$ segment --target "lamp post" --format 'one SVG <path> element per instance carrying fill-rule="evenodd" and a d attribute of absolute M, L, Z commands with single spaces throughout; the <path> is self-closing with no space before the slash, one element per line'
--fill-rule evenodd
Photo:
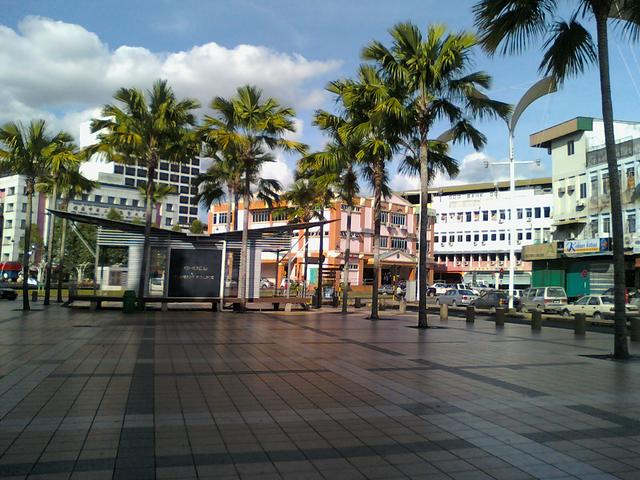
<path fill-rule="evenodd" d="M 509 309 L 513 309 L 514 297 L 515 257 L 515 214 L 516 210 L 514 202 L 515 198 L 515 164 L 522 164 L 539 163 L 539 160 L 535 162 L 515 162 L 514 138 L 515 130 L 520 117 L 531 104 L 540 98 L 546 95 L 557 91 L 557 83 L 553 77 L 545 77 L 528 89 L 516 105 L 511 116 L 507 119 L 507 124 L 509 136 L 509 162 L 495 162 L 496 165 L 508 163 L 510 168 L 510 195 L 511 199 L 510 214 L 509 257 Z"/>

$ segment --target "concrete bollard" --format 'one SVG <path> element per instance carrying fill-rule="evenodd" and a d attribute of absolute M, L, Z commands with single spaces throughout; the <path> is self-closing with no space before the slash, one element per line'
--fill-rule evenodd
<path fill-rule="evenodd" d="M 355 308 L 362 308 L 362 299 L 360 297 L 356 297 L 355 300 Z"/>
<path fill-rule="evenodd" d="M 340 300 L 338 296 L 337 295 L 333 295 L 332 300 L 332 306 L 333 308 L 337 308 L 339 306 L 339 302 Z M 322 303 L 323 302 L 320 302 L 320 306 Z"/>
<path fill-rule="evenodd" d="M 446 304 L 441 304 L 440 307 L 440 320 L 443 321 L 448 321 L 448 305 Z"/>
<path fill-rule="evenodd" d="M 405 299 L 403 297 L 399 302 L 399 313 L 403 314 L 406 313 L 407 305 L 407 303 Z"/>
<path fill-rule="evenodd" d="M 36 302 L 38 301 L 38 291 L 34 289 L 31 293 L 31 301 Z"/>
<path fill-rule="evenodd" d="M 586 333 L 586 316 L 587 315 L 579 313 L 575 315 L 574 324 L 574 334 L 577 335 L 585 335 Z"/>
<path fill-rule="evenodd" d="M 495 323 L 496 327 L 503 327 L 505 323 L 505 318 L 506 312 L 504 308 L 497 308 L 496 310 L 495 319 Z"/>
<path fill-rule="evenodd" d="M 475 307 L 473 306 L 467 306 L 466 311 L 466 323 L 474 323 L 475 319 Z"/>
<path fill-rule="evenodd" d="M 634 342 L 639 342 L 640 340 L 640 317 L 631 317 L 630 320 L 630 340 Z"/>
<path fill-rule="evenodd" d="M 532 312 L 531 323 L 531 327 L 532 331 L 540 331 L 542 326 L 542 314 L 539 310 L 535 310 L 533 311 Z"/>

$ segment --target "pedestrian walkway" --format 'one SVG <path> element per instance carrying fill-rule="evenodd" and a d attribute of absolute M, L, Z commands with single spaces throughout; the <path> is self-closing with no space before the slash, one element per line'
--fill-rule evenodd
<path fill-rule="evenodd" d="M 484 479 L 511 480 L 535 478 L 640 479 L 640 362 L 619 363 L 603 358 L 612 349 L 612 336 L 594 333 L 576 339 L 572 331 L 546 328 L 537 334 L 524 325 L 508 325 L 497 331 L 493 323 L 478 320 L 472 326 L 454 318 L 442 323 L 433 316 L 431 330 L 414 329 L 415 314 L 402 316 L 392 311 L 385 320 L 370 322 L 362 311 L 344 316 L 335 311 L 282 313 L 154 312 L 126 315 L 119 312 L 74 311 L 58 307 L 23 314 L 4 303 L 0 311 L 0 478 L 66 479 L 272 479 Z"/>

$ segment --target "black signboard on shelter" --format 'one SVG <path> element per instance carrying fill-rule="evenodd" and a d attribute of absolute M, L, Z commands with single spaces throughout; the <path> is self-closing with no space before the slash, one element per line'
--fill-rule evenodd
<path fill-rule="evenodd" d="M 214 249 L 189 250 L 185 249 L 172 249 L 170 257 L 168 297 L 219 297 L 222 260 L 222 251 Z"/>

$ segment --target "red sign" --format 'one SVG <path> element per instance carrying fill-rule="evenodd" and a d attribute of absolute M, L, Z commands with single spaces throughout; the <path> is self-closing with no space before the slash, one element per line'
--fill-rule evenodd
<path fill-rule="evenodd" d="M 588 270 L 584 269 L 581 272 L 582 279 L 583 278 L 587 278 L 588 274 Z"/>

